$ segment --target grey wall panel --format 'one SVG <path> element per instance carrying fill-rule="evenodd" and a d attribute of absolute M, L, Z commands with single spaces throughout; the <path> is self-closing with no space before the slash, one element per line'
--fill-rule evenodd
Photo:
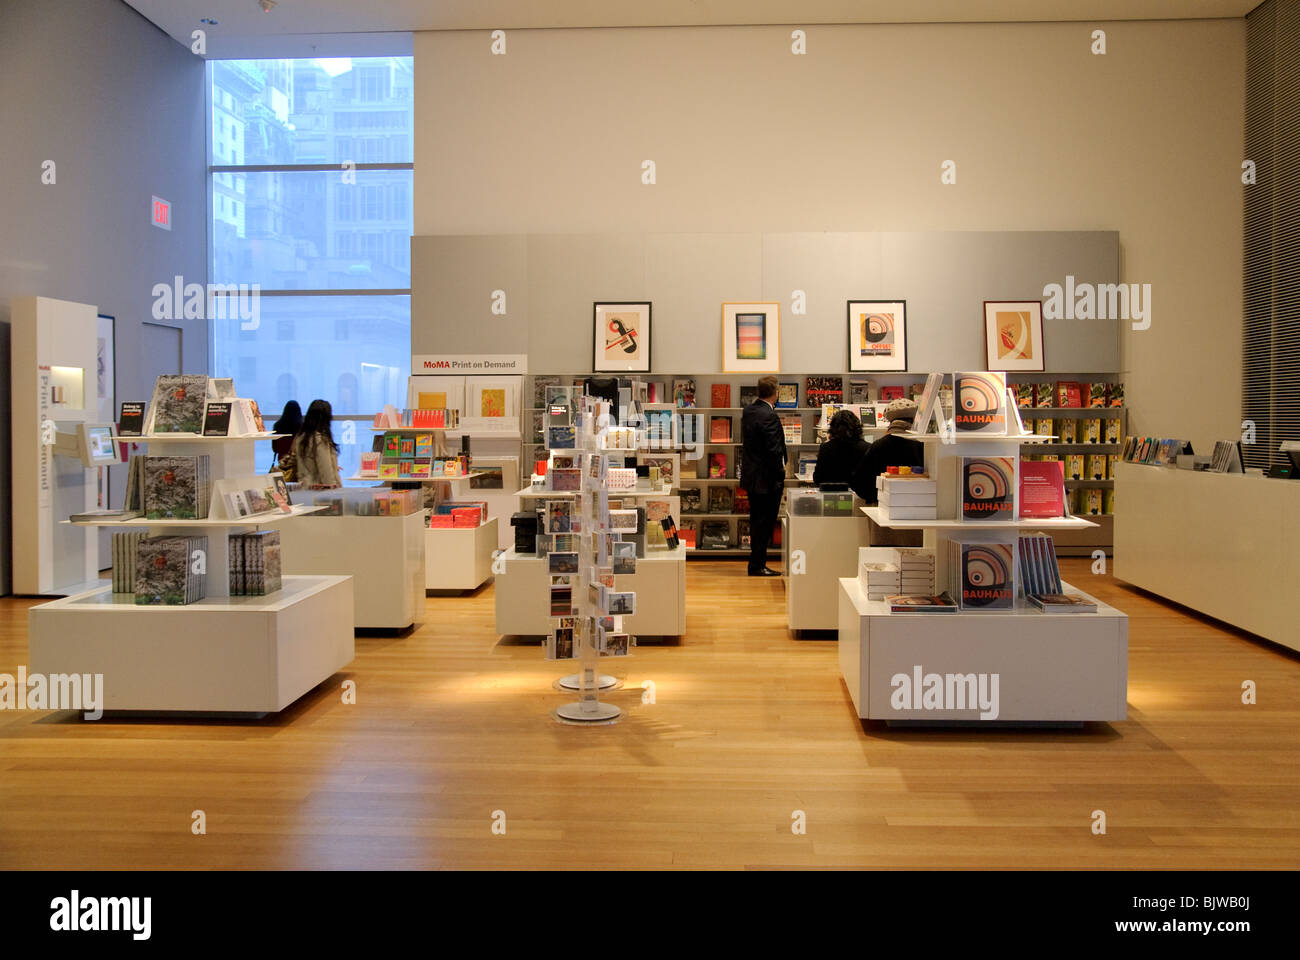
<path fill-rule="evenodd" d="M 646 237 L 636 234 L 537 235 L 527 238 L 530 339 L 529 368 L 543 372 L 551 370 L 582 372 L 591 368 L 594 301 L 650 299 L 646 278 Z M 652 363 L 657 363 L 664 342 L 657 336 L 661 304 L 653 303 Z"/>
<path fill-rule="evenodd" d="M 758 234 L 650 234 L 647 239 L 647 286 L 653 298 L 656 329 L 654 367 L 656 372 L 708 373 L 720 370 L 722 302 L 729 301 L 755 301 L 764 299 L 761 272 L 762 237 Z"/>
<path fill-rule="evenodd" d="M 847 371 L 846 302 L 850 299 L 905 299 L 908 312 L 908 365 L 911 372 L 983 369 L 986 364 L 982 312 L 984 299 L 1041 299 L 1044 286 L 1074 276 L 1078 283 L 1114 283 L 1119 277 L 1119 235 L 1113 232 L 1001 232 L 550 235 L 413 238 L 413 352 L 529 352 L 531 371 L 581 372 L 590 369 L 591 303 L 598 299 L 652 299 L 654 306 L 653 372 L 709 374 L 721 368 L 721 306 L 724 301 L 775 300 L 781 304 L 783 370 L 802 373 Z M 1119 324 L 1114 320 L 1044 320 L 1047 373 L 1105 373 L 1119 371 Z M 490 316 L 490 290 L 508 287 L 508 318 Z M 806 293 L 807 314 L 791 313 L 793 291 Z M 526 339 L 518 333 L 521 315 L 527 318 Z"/>
<path fill-rule="evenodd" d="M 457 354 L 486 352 L 508 354 L 529 353 L 529 305 L 526 241 L 522 235 L 501 236 L 449 236 L 412 238 L 412 354 L 444 353 Z M 492 312 L 493 291 L 504 290 L 506 313 L 500 316 Z"/>
<path fill-rule="evenodd" d="M 875 233 L 777 233 L 763 235 L 762 264 L 764 297 L 782 302 L 782 368 L 790 371 L 830 373 L 847 370 L 846 304 L 849 299 L 869 299 L 903 296 L 883 289 L 880 263 L 882 235 Z M 804 291 L 807 314 L 797 316 L 793 311 L 793 292 Z"/>

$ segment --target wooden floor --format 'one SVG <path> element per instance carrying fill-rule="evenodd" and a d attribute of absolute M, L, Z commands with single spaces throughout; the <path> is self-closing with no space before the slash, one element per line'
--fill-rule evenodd
<path fill-rule="evenodd" d="M 1102 577 L 1090 577 L 1083 560 L 1064 561 L 1069 578 L 1130 615 L 1129 721 L 1071 731 L 896 731 L 859 722 L 839 676 L 834 639 L 792 640 L 785 627 L 782 581 L 745 579 L 743 563 L 688 563 L 687 637 L 678 645 L 642 646 L 613 670 L 626 684 L 607 698 L 627 709 L 626 719 L 613 726 L 582 728 L 554 722 L 548 712 L 566 698 L 551 687 L 562 670 L 534 645 L 497 642 L 490 585 L 469 598 L 429 598 L 427 624 L 405 637 L 358 637 L 355 663 L 282 715 L 259 722 L 81 722 L 69 713 L 0 712 L 0 867 L 253 867 L 298 868 L 544 867 L 1296 867 L 1300 858 L 1300 658 Z M 0 673 L 27 662 L 26 600 L 0 600 Z M 342 704 L 339 684 L 348 677 L 357 682 L 357 705 Z M 1259 704 L 1241 705 L 1241 681 L 1256 681 Z M 806 814 L 807 834 L 793 835 L 790 820 L 797 809 Z M 190 833 L 194 810 L 206 813 L 207 835 Z M 1107 835 L 1090 831 L 1094 810 L 1106 811 Z M 492 834 L 493 811 L 505 812 L 505 836 Z M 654 682 L 655 703 L 640 703 L 645 681 Z"/>

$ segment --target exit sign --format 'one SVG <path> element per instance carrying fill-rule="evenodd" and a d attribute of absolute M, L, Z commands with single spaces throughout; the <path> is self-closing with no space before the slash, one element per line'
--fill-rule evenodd
<path fill-rule="evenodd" d="M 151 222 L 154 226 L 171 231 L 171 205 L 168 201 L 153 195 L 152 200 Z"/>

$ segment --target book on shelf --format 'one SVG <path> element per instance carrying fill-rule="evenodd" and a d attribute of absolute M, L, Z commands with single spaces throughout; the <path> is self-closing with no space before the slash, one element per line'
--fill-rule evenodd
<path fill-rule="evenodd" d="M 702 492 L 700 487 L 692 486 L 682 486 L 679 491 L 681 509 L 683 513 L 702 513 Z"/>
<path fill-rule="evenodd" d="M 1107 478 L 1106 460 L 1106 456 L 1101 454 L 1087 454 L 1085 457 L 1085 467 L 1084 471 L 1086 479 L 1093 480 L 1103 480 Z"/>
<path fill-rule="evenodd" d="M 1055 550 L 1053 538 L 1044 534 L 1036 533 L 1023 535 L 1018 538 L 1019 569 L 1023 591 L 1026 595 L 1039 594 L 1058 594 L 1063 592 Z"/>
<path fill-rule="evenodd" d="M 731 513 L 733 508 L 732 488 L 724 485 L 712 485 L 709 492 L 709 513 Z"/>
<path fill-rule="evenodd" d="M 74 523 L 80 523 L 112 521 L 123 521 L 144 516 L 143 511 L 135 509 L 92 509 L 92 510 L 71 514 L 69 520 Z"/>
<path fill-rule="evenodd" d="M 732 511 L 739 514 L 744 514 L 748 513 L 750 509 L 750 505 L 748 493 L 744 488 L 737 486 L 734 491 Z"/>
<path fill-rule="evenodd" d="M 843 382 L 840 376 L 807 376 L 805 380 L 805 405 L 811 407 L 818 407 L 825 403 L 839 404 L 843 402 Z"/>
<path fill-rule="evenodd" d="M 1056 397 L 1055 384 L 1047 382 L 1033 384 L 1034 406 L 1038 408 L 1052 408 L 1056 406 Z"/>
<path fill-rule="evenodd" d="M 1007 391 L 1004 373 L 987 371 L 974 372 L 958 372 L 953 375 L 954 411 L 954 427 L 957 432 L 967 434 L 1005 435 L 1007 431 Z"/>
<path fill-rule="evenodd" d="M 739 406 L 746 407 L 758 401 L 758 391 L 756 386 L 741 385 L 739 389 Z"/>
<path fill-rule="evenodd" d="M 208 401 L 205 406 L 204 419 L 202 433 L 204 437 L 216 437 L 227 436 L 230 432 L 232 408 L 233 404 L 228 401 Z"/>
<path fill-rule="evenodd" d="M 732 438 L 731 435 L 731 418 L 728 416 L 715 416 L 710 418 L 710 442 L 715 443 L 730 443 Z"/>
<path fill-rule="evenodd" d="M 144 456 L 142 476 L 145 514 L 148 519 L 202 519 L 208 516 L 210 485 L 208 454 L 185 456 Z"/>
<path fill-rule="evenodd" d="M 726 549 L 731 546 L 729 521 L 724 520 L 705 520 L 701 522 L 699 534 L 699 550 L 715 550 Z"/>
<path fill-rule="evenodd" d="M 134 594 L 136 580 L 138 545 L 145 535 L 142 531 L 113 533 L 111 538 L 112 554 L 112 592 L 116 594 Z"/>
<path fill-rule="evenodd" d="M 1096 613 L 1097 605 L 1081 595 L 1071 594 L 1043 594 L 1041 595 L 1030 595 L 1026 598 L 1030 604 L 1046 613 Z"/>
<path fill-rule="evenodd" d="M 1066 503 L 1064 483 L 1064 467 L 1060 460 L 1048 461 L 1026 460 L 1022 458 L 1019 467 L 1019 516 L 1023 518 L 1058 518 L 1064 516 Z"/>
<path fill-rule="evenodd" d="M 1082 408 L 1084 404 L 1084 385 L 1076 381 L 1058 381 L 1056 385 L 1056 407 L 1065 409 Z"/>
<path fill-rule="evenodd" d="M 1017 515 L 1018 485 L 1017 469 L 1018 457 L 961 457 L 960 517 L 963 521 L 976 522 L 1013 520 Z"/>
<path fill-rule="evenodd" d="M 959 613 L 959 608 L 947 591 L 939 595 L 893 595 L 885 597 L 884 601 L 889 604 L 891 613 L 920 614 L 951 613 Z"/>
<path fill-rule="evenodd" d="M 802 442 L 802 414 L 796 413 L 792 414 L 778 414 L 786 444 L 796 444 Z"/>
<path fill-rule="evenodd" d="M 1104 440 L 1104 434 L 1102 425 L 1102 421 L 1098 418 L 1090 418 L 1080 421 L 1083 431 L 1077 442 L 1092 444 L 1101 444 Z"/>
<path fill-rule="evenodd" d="M 143 434 L 147 404 L 143 402 L 123 402 L 120 407 L 118 430 L 118 435 L 125 437 L 137 437 Z"/>
<path fill-rule="evenodd" d="M 714 452 L 709 454 L 708 459 L 709 479 L 722 479 L 727 477 L 727 454 L 722 452 Z"/>
<path fill-rule="evenodd" d="M 694 378 L 675 378 L 673 382 L 673 401 L 675 406 L 681 408 L 690 408 L 696 406 L 695 396 L 696 392 L 696 384 Z"/>
<path fill-rule="evenodd" d="M 713 408 L 722 409 L 730 407 L 731 391 L 730 384 L 724 383 L 715 383 L 711 385 L 710 396 L 710 404 Z"/>
<path fill-rule="evenodd" d="M 1011 538 L 962 536 L 949 538 L 949 591 L 963 609 L 1001 610 L 1014 608 L 1015 584 L 1015 545 Z"/>
<path fill-rule="evenodd" d="M 880 394 L 879 398 L 882 403 L 888 403 L 894 400 L 903 398 L 905 393 L 905 388 L 900 385 L 882 385 L 880 389 Z"/>
<path fill-rule="evenodd" d="M 848 395 L 848 402 L 855 404 L 864 404 L 872 402 L 872 382 L 867 379 L 851 378 L 849 382 Z"/>
<path fill-rule="evenodd" d="M 1085 460 L 1083 454 L 1070 454 L 1065 457 L 1065 471 L 1067 479 L 1074 480 L 1084 480 Z"/>
<path fill-rule="evenodd" d="M 1124 404 L 1124 385 L 1121 383 L 1113 383 L 1109 385 L 1107 393 L 1108 405 L 1112 407 L 1122 407 Z"/>
<path fill-rule="evenodd" d="M 1015 392 L 1017 406 L 1021 408 L 1033 408 L 1035 405 L 1034 384 L 1030 383 L 1018 383 L 1012 386 Z"/>
<path fill-rule="evenodd" d="M 749 519 L 739 519 L 737 522 L 737 544 L 742 549 L 750 549 L 752 545 L 751 527 Z"/>
<path fill-rule="evenodd" d="M 774 406 L 778 408 L 794 408 L 798 407 L 798 382 L 778 382 L 778 392 Z"/>
<path fill-rule="evenodd" d="M 1092 382 L 1086 385 L 1088 389 L 1087 407 L 1104 407 L 1108 406 L 1108 401 L 1107 392 L 1108 384 L 1104 382 Z"/>
<path fill-rule="evenodd" d="M 207 552 L 208 540 L 206 536 L 143 537 L 136 545 L 136 563 L 134 601 L 135 605 L 188 605 L 204 598 L 206 575 L 196 571 L 204 568 L 192 562 L 196 551 Z"/>
<path fill-rule="evenodd" d="M 156 380 L 153 398 L 149 406 L 152 414 L 151 434 L 176 433 L 199 434 L 202 429 L 209 379 L 204 375 L 159 375 Z"/>
<path fill-rule="evenodd" d="M 1068 444 L 1079 442 L 1078 420 L 1069 418 L 1054 420 L 1051 432 L 1055 435 L 1057 443 Z"/>

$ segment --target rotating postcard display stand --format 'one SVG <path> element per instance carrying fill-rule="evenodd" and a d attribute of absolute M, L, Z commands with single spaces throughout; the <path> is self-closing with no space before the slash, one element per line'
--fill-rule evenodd
<path fill-rule="evenodd" d="M 615 590 L 615 563 L 625 573 L 635 562 L 635 542 L 618 539 L 620 534 L 636 532 L 636 511 L 611 508 L 607 483 L 612 457 L 627 453 L 626 447 L 607 448 L 611 431 L 608 401 L 581 396 L 566 388 L 553 388 L 557 393 L 548 400 L 548 444 L 551 456 L 545 483 L 551 496 L 543 497 L 543 524 L 540 536 L 546 536 L 552 625 L 546 641 L 548 659 L 578 659 L 580 671 L 560 679 L 558 688 L 579 691 L 579 701 L 556 708 L 555 716 L 571 722 L 612 722 L 623 713 L 617 706 L 600 702 L 599 691 L 617 685 L 614 677 L 598 673 L 600 657 L 627 655 L 633 640 L 622 628 L 622 615 L 635 613 L 635 593 Z"/>

